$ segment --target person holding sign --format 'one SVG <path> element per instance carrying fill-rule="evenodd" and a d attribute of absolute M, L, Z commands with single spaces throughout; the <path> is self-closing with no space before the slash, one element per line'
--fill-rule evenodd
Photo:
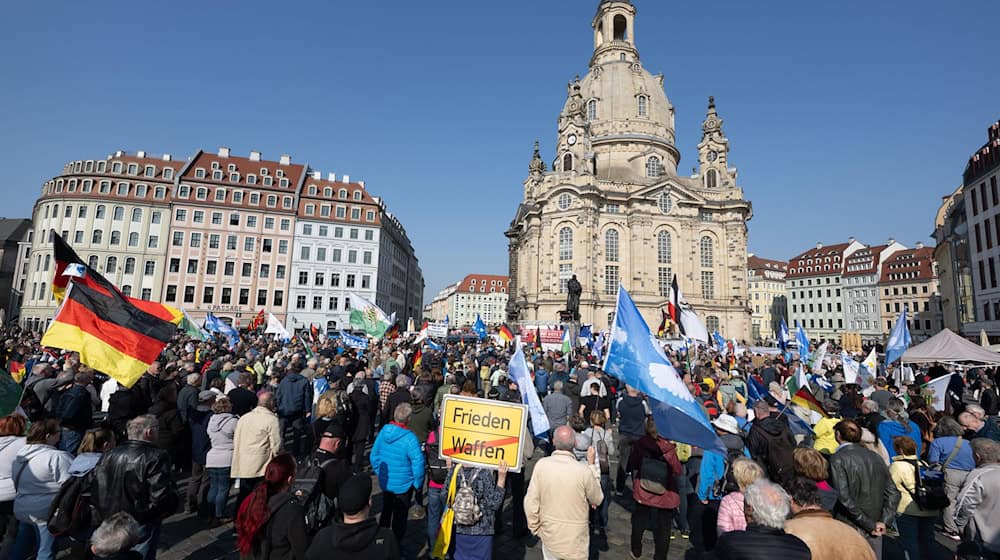
<path fill-rule="evenodd" d="M 458 477 L 456 499 L 452 505 L 455 512 L 454 522 L 455 538 L 452 550 L 454 560 L 490 560 L 492 556 L 495 517 L 501 510 L 504 498 L 508 467 L 506 461 L 500 461 L 495 475 L 493 469 L 460 466 L 452 468 L 451 459 L 447 459 L 449 473 L 444 487 L 449 487 L 453 478 Z"/>

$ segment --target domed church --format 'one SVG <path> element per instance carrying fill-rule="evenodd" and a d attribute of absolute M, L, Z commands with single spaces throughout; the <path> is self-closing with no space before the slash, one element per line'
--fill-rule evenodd
<path fill-rule="evenodd" d="M 547 165 L 536 141 L 522 200 L 506 234 L 509 242 L 509 321 L 527 323 L 556 323 L 567 302 L 567 282 L 575 275 L 581 284 L 580 322 L 607 329 L 614 310 L 619 282 L 629 291 L 652 330 L 658 325 L 675 273 L 685 300 L 692 305 L 710 331 L 718 328 L 726 337 L 747 338 L 750 320 L 747 296 L 747 224 L 753 209 L 737 183 L 737 170 L 728 164 L 729 146 L 713 98 L 709 97 L 693 175 L 679 176 L 680 153 L 675 141 L 675 110 L 664 91 L 662 74 L 653 75 L 642 65 L 635 41 L 636 7 L 628 0 L 603 0 L 593 20 L 594 49 L 586 76 L 568 83 L 566 100 L 559 116 L 554 159 Z"/>

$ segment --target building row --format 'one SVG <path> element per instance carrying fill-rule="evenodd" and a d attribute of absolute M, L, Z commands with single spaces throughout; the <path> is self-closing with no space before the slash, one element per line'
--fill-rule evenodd
<path fill-rule="evenodd" d="M 292 330 L 315 324 L 330 331 L 347 326 L 350 310 L 349 293 L 365 296 L 405 324 L 407 320 L 421 321 L 424 278 L 412 245 L 401 222 L 388 209 L 384 201 L 368 192 L 363 181 L 322 173 L 285 155 L 267 161 L 257 150 L 242 158 L 224 147 L 214 153 L 199 151 L 184 162 L 165 155 L 156 158 L 142 151 L 132 154 L 119 151 L 102 160 L 80 160 L 67 163 L 60 174 L 46 182 L 34 207 L 22 274 L 13 281 L 23 289 L 18 308 L 21 326 L 43 329 L 57 309 L 49 287 L 54 267 L 50 232 L 59 232 L 89 265 L 103 274 L 129 295 L 181 307 L 198 321 L 211 313 L 243 327 L 260 309 L 274 314 Z"/>
<path fill-rule="evenodd" d="M 504 322 L 508 298 L 509 281 L 508 276 L 480 274 L 471 274 L 441 290 L 424 310 L 425 318 L 436 321 L 449 321 L 449 326 L 460 327 L 468 327 L 474 324 L 478 315 L 486 325 L 498 325 Z"/>

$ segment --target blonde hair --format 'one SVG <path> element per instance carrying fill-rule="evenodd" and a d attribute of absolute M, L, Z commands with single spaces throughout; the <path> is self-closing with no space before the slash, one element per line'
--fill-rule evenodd
<path fill-rule="evenodd" d="M 321 418 L 331 418 L 336 415 L 337 407 L 336 396 L 334 391 L 327 391 L 320 396 L 317 402 L 317 416 Z"/>
<path fill-rule="evenodd" d="M 755 461 L 748 458 L 742 457 L 735 460 L 732 465 L 733 475 L 738 485 L 740 491 L 743 492 L 752 484 L 758 480 L 765 478 L 765 473 L 762 467 Z"/>

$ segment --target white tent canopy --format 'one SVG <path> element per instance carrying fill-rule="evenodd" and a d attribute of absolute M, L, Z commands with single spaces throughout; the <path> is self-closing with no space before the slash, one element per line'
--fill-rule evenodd
<path fill-rule="evenodd" d="M 995 364 L 1000 365 L 1000 353 L 987 349 L 956 334 L 950 330 L 945 329 L 922 343 L 907 349 L 902 358 L 902 362 L 915 364 L 939 362 L 953 363 L 968 362 L 979 364 Z"/>

